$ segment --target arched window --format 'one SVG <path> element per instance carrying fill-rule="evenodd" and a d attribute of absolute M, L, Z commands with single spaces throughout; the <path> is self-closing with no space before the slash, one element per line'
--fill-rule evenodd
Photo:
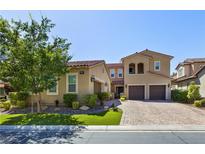
<path fill-rule="evenodd" d="M 135 74 L 135 65 L 136 64 L 133 63 L 129 64 L 129 74 Z"/>
<path fill-rule="evenodd" d="M 138 69 L 138 74 L 144 74 L 144 64 L 143 63 L 139 63 L 137 67 Z"/>

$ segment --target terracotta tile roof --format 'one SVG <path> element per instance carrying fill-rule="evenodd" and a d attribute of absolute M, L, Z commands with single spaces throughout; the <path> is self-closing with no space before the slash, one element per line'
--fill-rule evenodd
<path fill-rule="evenodd" d="M 118 67 L 123 67 L 123 64 L 121 63 L 110 63 L 108 64 L 105 65 L 109 68 Z"/>
<path fill-rule="evenodd" d="M 205 58 L 186 58 L 188 59 L 184 60 L 185 63 L 194 62 L 205 62 Z"/>
<path fill-rule="evenodd" d="M 72 61 L 68 62 L 68 66 L 71 67 L 86 67 L 93 66 L 97 64 L 105 62 L 104 60 L 89 60 L 85 61 Z"/>

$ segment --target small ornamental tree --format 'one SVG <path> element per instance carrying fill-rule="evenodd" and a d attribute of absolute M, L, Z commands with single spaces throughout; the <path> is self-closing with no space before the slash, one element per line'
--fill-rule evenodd
<path fill-rule="evenodd" d="M 68 70 L 66 64 L 72 58 L 68 54 L 69 46 L 72 45 L 66 41 L 68 40 L 58 37 L 54 37 L 50 38 L 50 31 L 55 25 L 47 18 L 42 17 L 41 22 L 35 21 L 31 16 L 29 22 L 16 21 L 12 20 L 10 22 L 0 16 L 0 80 L 4 81 L 9 82 L 15 91 L 21 91 L 30 92 L 39 96 L 38 103 L 40 107 L 41 97 L 41 92 L 50 88 L 54 85 L 61 75 L 65 74 Z"/>
<path fill-rule="evenodd" d="M 187 97 L 191 103 L 195 101 L 196 100 L 200 99 L 201 98 L 199 90 L 199 86 L 194 83 L 196 82 L 191 82 L 189 86 L 188 87 L 188 92 Z"/>

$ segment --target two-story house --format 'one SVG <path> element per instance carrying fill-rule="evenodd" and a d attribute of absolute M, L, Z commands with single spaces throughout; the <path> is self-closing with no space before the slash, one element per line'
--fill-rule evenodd
<path fill-rule="evenodd" d="M 42 93 L 42 101 L 46 104 L 53 104 L 57 99 L 61 104 L 63 101 L 63 95 L 66 93 L 74 93 L 78 94 L 79 99 L 80 98 L 87 94 L 90 94 L 102 92 L 111 92 L 115 94 L 115 97 L 119 97 L 121 93 L 131 100 L 142 100 L 146 99 L 155 100 L 161 100 L 170 99 L 171 88 L 170 67 L 170 61 L 173 57 L 172 56 L 156 52 L 146 49 L 146 50 L 127 56 L 121 59 L 121 63 L 106 64 L 104 60 L 80 61 L 72 61 L 68 63 L 68 65 L 70 72 L 60 77 L 60 79 L 53 88 L 47 90 Z"/>
<path fill-rule="evenodd" d="M 160 53 L 146 49 L 140 52 L 137 52 L 131 55 L 125 57 L 121 59 L 124 67 L 124 92 L 128 99 L 133 100 L 163 100 L 170 99 L 171 97 L 171 88 L 170 67 L 170 62 L 173 57 L 173 56 L 168 55 Z"/>
<path fill-rule="evenodd" d="M 188 87 L 190 83 L 190 82 L 194 81 L 196 84 L 200 86 L 200 93 L 202 97 L 205 97 L 205 58 L 189 58 L 178 64 L 176 68 L 177 74 L 173 77 L 172 82 L 172 88 L 175 89 L 182 89 L 186 90 Z"/>
<path fill-rule="evenodd" d="M 124 68 L 122 63 L 109 63 L 111 64 L 107 64 L 108 69 L 110 74 L 111 82 L 111 91 L 114 95 L 115 98 L 119 98 L 121 93 L 124 93 L 124 71 L 123 67 Z"/>

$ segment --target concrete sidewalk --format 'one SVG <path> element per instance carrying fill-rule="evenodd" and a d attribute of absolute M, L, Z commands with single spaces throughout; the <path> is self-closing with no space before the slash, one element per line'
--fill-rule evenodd
<path fill-rule="evenodd" d="M 18 125 L 14 126 L 10 125 L 1 125 L 0 127 L 0 131 L 13 131 L 11 130 L 20 131 L 59 131 L 63 132 L 64 131 L 68 132 L 77 131 L 205 131 L 205 125 L 147 125 L 129 126 L 77 126 L 72 125 L 68 126 L 62 125 L 55 126 L 57 125 L 53 125 L 45 126 L 47 125 L 29 126 L 25 125 L 25 126 Z"/>

